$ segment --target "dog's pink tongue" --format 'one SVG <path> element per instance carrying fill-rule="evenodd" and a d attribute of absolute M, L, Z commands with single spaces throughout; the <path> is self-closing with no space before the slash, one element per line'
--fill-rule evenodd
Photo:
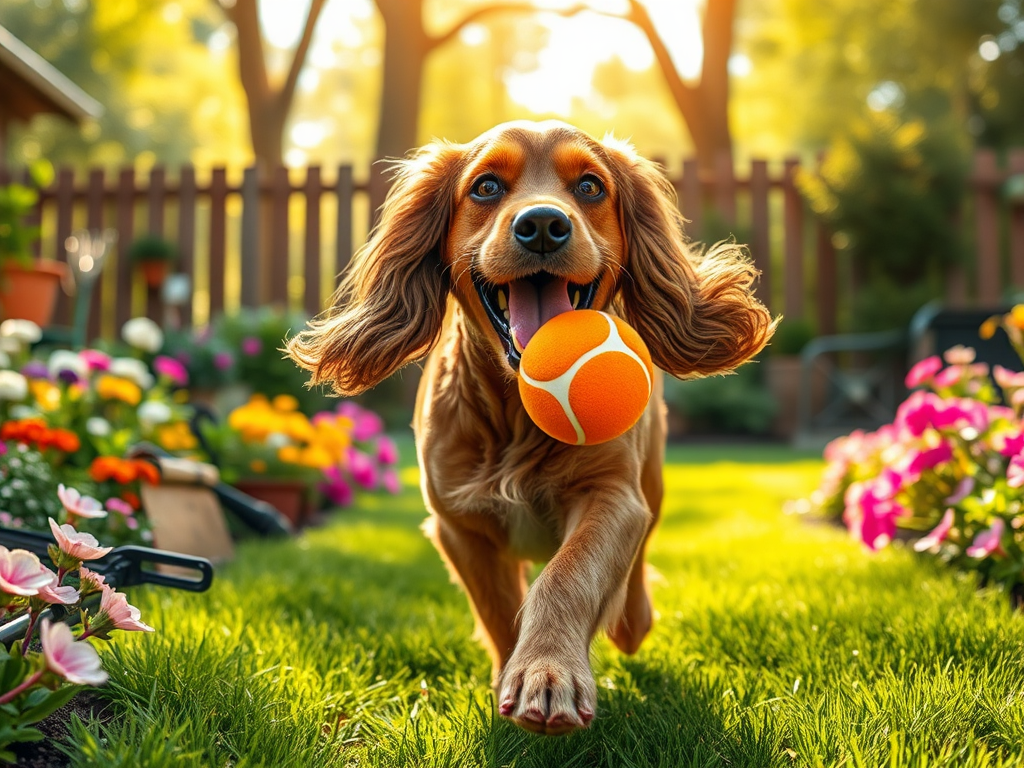
<path fill-rule="evenodd" d="M 513 341 L 521 354 L 540 326 L 555 316 L 572 310 L 568 295 L 568 280 L 561 278 L 552 278 L 540 287 L 527 280 L 514 280 L 509 285 L 509 323 Z"/>

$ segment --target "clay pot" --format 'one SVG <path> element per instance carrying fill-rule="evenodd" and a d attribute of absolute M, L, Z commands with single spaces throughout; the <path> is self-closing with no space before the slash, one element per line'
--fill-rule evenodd
<path fill-rule="evenodd" d="M 166 279 L 169 272 L 169 265 L 168 261 L 161 259 L 150 259 L 137 262 L 137 266 L 147 287 L 154 289 L 159 288 Z"/>
<path fill-rule="evenodd" d="M 4 264 L 0 278 L 0 316 L 4 319 L 21 319 L 30 320 L 41 327 L 46 327 L 52 322 L 61 284 L 68 271 L 67 265 L 53 260 L 36 260 L 28 267 L 12 264 Z"/>

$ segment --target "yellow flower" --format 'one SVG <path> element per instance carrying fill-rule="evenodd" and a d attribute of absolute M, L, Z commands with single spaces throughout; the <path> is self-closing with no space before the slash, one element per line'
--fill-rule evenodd
<path fill-rule="evenodd" d="M 54 411 L 60 407 L 60 389 L 48 381 L 40 379 L 31 379 L 29 382 L 29 388 L 32 395 L 38 405 L 45 411 Z"/>
<path fill-rule="evenodd" d="M 280 448 L 277 454 L 278 459 L 283 462 L 296 464 L 300 463 L 300 452 L 298 447 L 293 445 L 288 445 Z"/>
<path fill-rule="evenodd" d="M 1024 304 L 1018 304 L 1012 308 L 1012 309 L 1005 319 L 1008 324 L 1020 329 L 1024 329 Z"/>
<path fill-rule="evenodd" d="M 991 339 L 994 335 L 998 327 L 998 317 L 991 317 L 982 323 L 979 329 L 979 335 L 983 340 Z"/>
<path fill-rule="evenodd" d="M 185 421 L 160 426 L 157 430 L 157 442 L 168 451 L 184 451 L 191 450 L 197 447 L 197 441 Z"/>
<path fill-rule="evenodd" d="M 298 462 L 305 466 L 319 469 L 323 469 L 330 466 L 334 463 L 330 454 L 317 446 L 311 446 L 301 451 Z"/>
<path fill-rule="evenodd" d="M 273 407 L 277 410 L 287 412 L 297 411 L 299 404 L 296 398 L 289 395 L 283 394 L 276 396 L 273 400 Z"/>
<path fill-rule="evenodd" d="M 254 473 L 259 474 L 264 474 L 267 470 L 267 464 L 265 460 L 259 459 L 253 459 L 250 463 L 250 468 Z"/>
<path fill-rule="evenodd" d="M 141 389 L 135 383 L 125 379 L 108 375 L 99 377 L 96 387 L 97 394 L 103 399 L 120 400 L 134 406 L 138 405 L 141 400 Z"/>

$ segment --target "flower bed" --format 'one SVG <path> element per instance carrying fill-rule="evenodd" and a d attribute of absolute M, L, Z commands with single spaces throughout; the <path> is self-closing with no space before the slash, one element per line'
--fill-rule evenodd
<path fill-rule="evenodd" d="M 872 432 L 858 431 L 831 443 L 824 454 L 828 463 L 822 484 L 812 497 L 813 504 L 826 515 L 842 519 L 856 537 L 874 551 L 887 545 L 901 528 L 919 535 L 913 547 L 957 566 L 978 572 L 984 581 L 1016 592 L 1024 588 L 1024 427 L 1024 374 L 997 366 L 990 372 L 988 364 L 975 361 L 974 349 L 956 346 L 941 357 L 930 357 L 915 365 L 906 378 L 907 387 L 915 390 L 899 408 L 894 422 Z M 982 337 L 990 338 L 1001 326 L 1024 361 L 1024 304 L 1004 316 L 992 318 L 981 327 Z"/>

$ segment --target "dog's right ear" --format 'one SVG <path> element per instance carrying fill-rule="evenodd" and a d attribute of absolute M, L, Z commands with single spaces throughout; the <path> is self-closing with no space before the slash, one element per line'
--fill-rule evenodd
<path fill-rule="evenodd" d="M 310 385 L 329 383 L 341 395 L 355 395 L 373 386 L 409 362 L 423 357 L 431 348 L 441 333 L 450 281 L 442 263 L 440 249 L 445 240 L 452 213 L 455 190 L 463 164 L 463 152 L 458 145 L 435 142 L 396 164 L 395 180 L 383 206 L 381 216 L 366 245 L 357 254 L 333 298 L 332 306 L 287 343 L 287 351 L 296 363 L 312 373 Z"/>

